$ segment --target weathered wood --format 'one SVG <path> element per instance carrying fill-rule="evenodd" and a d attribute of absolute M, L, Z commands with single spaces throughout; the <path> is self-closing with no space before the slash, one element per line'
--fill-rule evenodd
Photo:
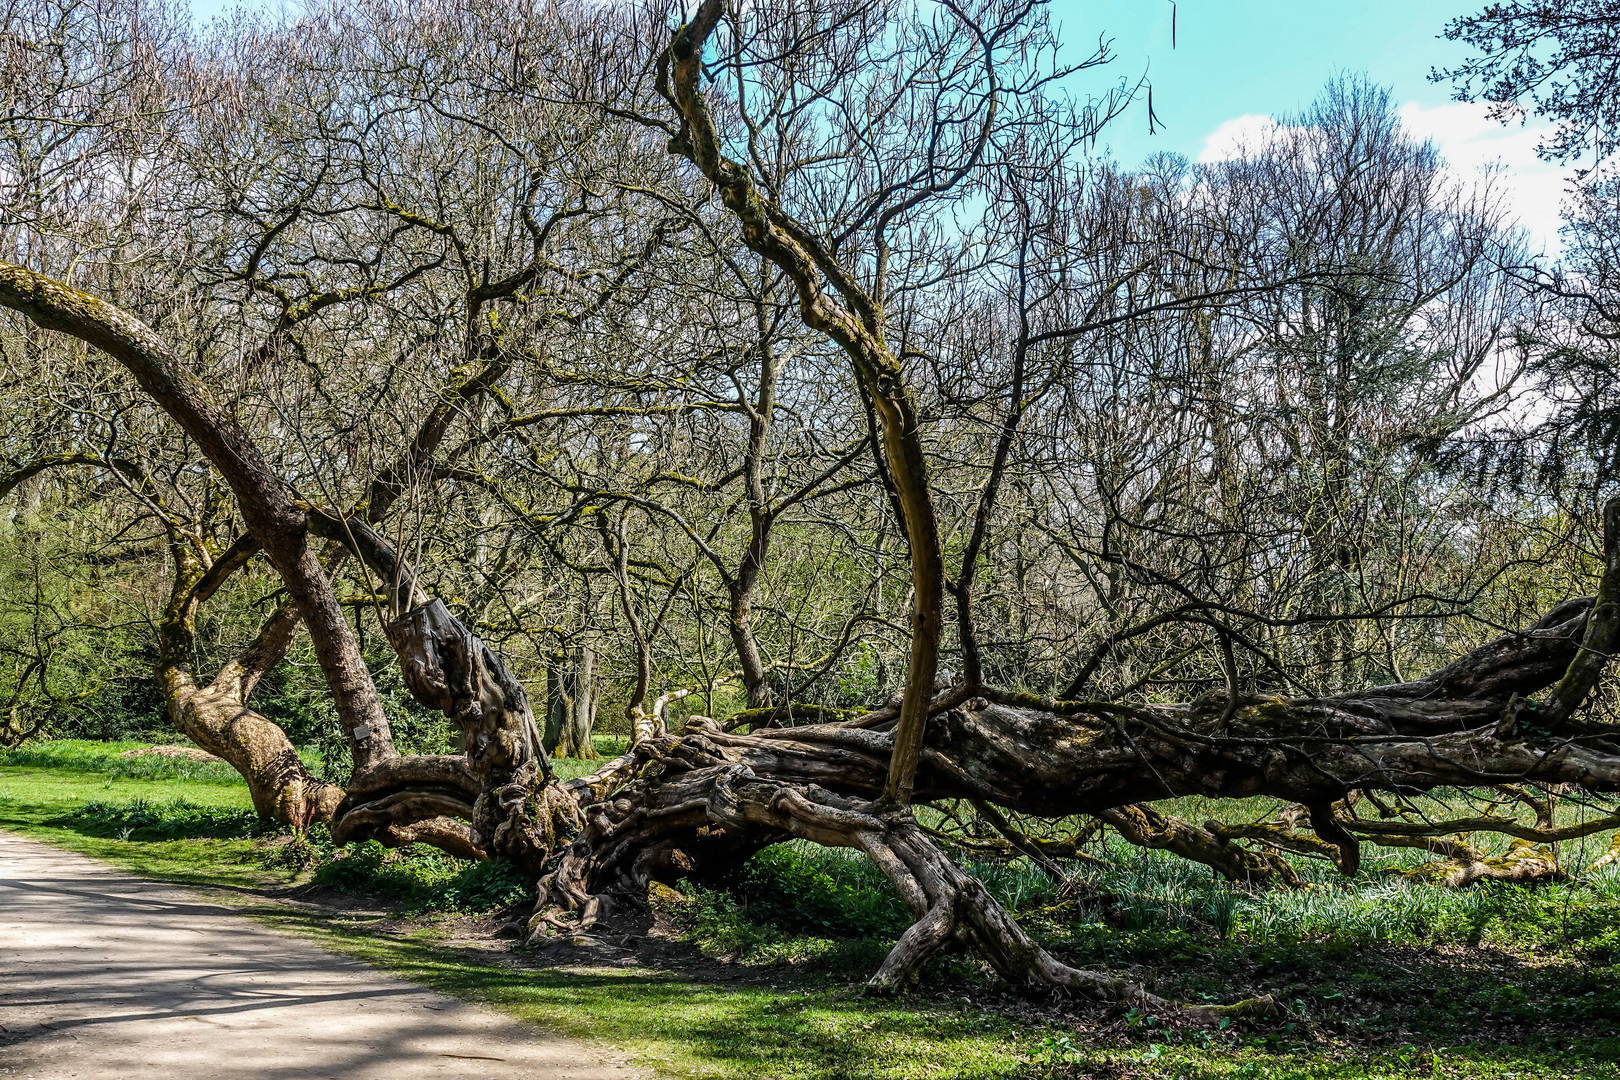
<path fill-rule="evenodd" d="M 1221 694 L 1182 706 L 1140 706 L 971 699 L 933 717 L 923 744 L 916 791 L 920 799 L 968 799 L 1043 817 L 1104 813 L 1154 847 L 1200 846 L 1204 859 L 1235 834 L 1172 826 L 1146 809 L 1118 809 L 1172 796 L 1275 796 L 1305 805 L 1323 836 L 1308 839 L 1353 873 L 1358 842 L 1332 815 L 1332 804 L 1359 789 L 1410 791 L 1526 780 L 1576 784 L 1593 791 L 1620 790 L 1620 749 L 1531 736 L 1500 723 L 1510 702 L 1556 683 L 1577 653 L 1590 600 L 1562 604 L 1529 630 L 1492 641 L 1430 676 L 1402 685 L 1323 698 L 1244 698 L 1233 709 Z M 1140 991 L 1095 973 L 1076 973 L 1030 947 L 1007 916 L 900 812 L 882 803 L 894 735 L 843 723 L 729 734 L 711 723 L 693 723 L 681 733 L 648 738 L 576 794 L 586 824 L 542 885 L 542 902 L 531 925 L 542 935 L 577 911 L 587 925 L 608 911 L 638 904 L 649 882 L 719 874 L 764 845 L 792 836 L 866 850 L 884 869 L 919 917 L 873 982 L 885 990 L 902 985 L 928 956 L 951 945 L 974 947 L 1015 984 L 1042 983 L 1124 1000 Z M 1223 862 L 1230 877 L 1271 869 L 1270 860 L 1236 850 Z M 1530 858 L 1512 872 L 1533 875 Z"/>
<path fill-rule="evenodd" d="M 1267 885 L 1277 882 L 1291 886 L 1299 886 L 1299 877 L 1284 859 L 1269 851 L 1251 851 L 1208 827 L 1201 828 L 1143 803 L 1102 810 L 1097 815 L 1112 826 L 1130 843 L 1150 849 L 1170 851 L 1184 858 L 1207 865 L 1229 881 L 1253 885 Z"/>
<path fill-rule="evenodd" d="M 471 821 L 470 843 L 482 851 L 529 864 L 548 855 L 556 840 L 550 814 L 534 815 L 536 806 L 550 798 L 554 778 L 523 687 L 493 650 L 450 613 L 443 601 L 436 598 L 401 615 L 385 628 L 400 662 L 404 682 L 416 700 L 442 711 L 461 730 L 467 775 L 454 794 L 424 790 L 410 779 L 382 769 L 357 780 L 368 789 L 362 801 L 352 791 L 342 810 L 342 833 L 404 827 L 423 818 L 438 816 L 463 817 Z"/>
<path fill-rule="evenodd" d="M 600 757 L 591 738 L 597 709 L 596 650 L 589 645 L 584 645 L 575 651 L 573 662 L 571 707 L 566 714 L 560 741 L 561 755 L 583 760 L 594 760 Z"/>
<path fill-rule="evenodd" d="M 282 728 L 247 705 L 259 680 L 286 655 L 301 621 L 298 607 L 284 602 L 273 611 L 249 646 L 224 664 L 207 683 L 199 683 L 192 669 L 197 611 L 232 573 L 247 564 L 259 546 L 250 537 L 239 540 L 205 566 L 198 550 L 171 527 L 170 550 L 174 566 L 169 598 L 158 627 L 158 655 L 155 674 L 172 723 L 197 745 L 226 761 L 243 776 L 258 814 L 300 829 L 332 817 L 344 796 L 343 788 L 310 773 Z"/>

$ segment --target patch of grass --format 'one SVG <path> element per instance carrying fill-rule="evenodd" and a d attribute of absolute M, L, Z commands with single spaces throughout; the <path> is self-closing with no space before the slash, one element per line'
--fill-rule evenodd
<path fill-rule="evenodd" d="M 337 847 L 322 824 L 291 838 L 283 826 L 261 818 L 250 808 L 195 803 L 182 794 L 164 800 L 138 796 L 125 802 L 91 797 L 56 817 L 25 823 L 21 831 L 69 831 L 81 838 L 116 839 L 126 845 L 119 852 L 127 859 L 140 849 L 133 846 L 185 839 L 248 840 L 277 837 L 286 841 L 266 848 L 250 846 L 234 853 L 257 869 L 286 869 L 288 883 L 307 874 L 309 883 L 375 901 L 381 906 L 407 914 L 435 912 L 474 914 L 508 907 L 533 898 L 533 886 L 508 864 L 463 861 L 421 844 L 390 850 L 376 841 Z M 151 860 L 135 858 L 145 873 L 151 870 Z"/>
<path fill-rule="evenodd" d="M 748 1080 L 762 1076 L 787 1080 L 1012 1080 L 1028 1077 L 1041 1039 L 1028 1023 L 964 1005 L 864 1000 L 845 989 L 714 983 L 646 969 L 539 969 L 517 970 L 446 950 L 430 931 L 403 940 L 374 937 L 361 923 L 291 922 L 329 946 L 456 997 L 485 1003 L 565 1035 L 604 1041 L 627 1051 L 660 1076 Z"/>
<path fill-rule="evenodd" d="M 755 854 L 741 870 L 732 888 L 748 918 L 786 930 L 838 937 L 894 938 L 913 922 L 912 916 L 883 873 L 864 854 L 850 849 L 830 848 L 797 840 L 770 846 Z M 998 901 L 1013 912 L 1037 909 L 1054 898 L 1058 888 L 1041 870 L 1026 862 L 988 862 L 969 858 L 962 862 Z"/>
<path fill-rule="evenodd" d="M 96 772 L 117 779 L 180 780 L 240 785 L 242 778 L 229 764 L 155 755 L 121 756 L 128 751 L 147 749 L 156 744 L 145 741 L 101 741 L 74 739 L 36 739 L 19 747 L 0 751 L 0 767 L 35 767 Z M 601 758 L 592 760 L 569 758 L 552 760 L 556 773 L 565 779 L 587 775 L 627 749 L 627 738 L 616 735 L 597 735 L 592 737 Z M 318 775 L 321 771 L 320 750 L 306 746 L 299 751 L 306 765 Z M 177 735 L 161 745 L 193 746 L 188 740 Z"/>
<path fill-rule="evenodd" d="M 1301 1034 L 1293 1054 L 1316 1055 L 1324 1037 L 1347 1035 L 1342 1068 L 1322 1058 L 1305 1071 L 1255 1071 L 1256 1076 L 1416 1075 L 1383 1046 L 1403 1036 L 1447 1046 L 1463 1036 L 1480 1043 L 1455 1075 L 1497 1075 L 1494 1064 L 1520 1060 L 1515 1053 L 1600 1044 L 1613 1048 L 1620 1033 L 1620 875 L 1605 869 L 1576 882 L 1532 886 L 1490 883 L 1448 891 L 1398 878 L 1365 877 L 1348 882 L 1320 875 L 1304 889 L 1253 892 L 1212 879 L 1207 870 L 1165 854 L 1133 851 L 1110 868 L 1068 867 L 1078 883 L 1074 898 L 1058 904 L 1055 886 L 1036 870 L 1023 864 L 969 864 L 991 890 L 1047 948 L 1076 965 L 1130 971 L 1164 995 L 1185 1000 L 1225 1001 L 1268 992 L 1287 1003 Z M 791 977 L 802 980 L 874 970 L 906 919 L 887 883 L 870 864 L 846 852 L 795 842 L 762 850 L 725 892 L 687 886 L 663 908 L 677 930 L 706 953 L 745 965 L 793 965 Z M 961 961 L 936 963 L 923 984 L 999 994 L 981 970 Z M 1095 1045 L 1085 1041 L 1081 1058 L 1047 1061 L 1052 1076 L 1091 1076 L 1100 1067 Z M 1175 1033 L 1160 1033 L 1165 1066 L 1193 1064 L 1197 1049 L 1172 1052 Z M 1136 1061 L 1121 1076 L 1154 1075 Z M 1194 1068 L 1185 1075 L 1229 1075 L 1219 1070 Z M 1551 1075 L 1540 1060 L 1526 1075 Z"/>
<path fill-rule="evenodd" d="M 291 875 L 267 871 L 254 839 L 195 838 L 140 841 L 119 838 L 77 817 L 88 805 L 145 803 L 156 807 L 177 803 L 251 815 L 251 803 L 244 784 L 229 785 L 197 780 L 116 778 L 79 769 L 0 766 L 0 828 L 83 853 L 101 857 L 141 875 L 183 883 L 238 887 L 286 883 Z"/>
<path fill-rule="evenodd" d="M 534 885 L 508 864 L 459 860 L 426 845 L 414 844 L 402 849 L 388 849 L 375 840 L 333 851 L 327 841 L 327 854 L 316 862 L 311 883 L 356 895 L 392 901 L 410 914 L 437 912 L 472 914 L 507 908 L 523 902 L 534 903 Z"/>
<path fill-rule="evenodd" d="M 886 882 L 859 856 L 796 843 L 767 850 L 729 891 L 689 889 L 671 910 L 689 936 L 712 954 L 749 961 L 719 981 L 648 968 L 523 968 L 508 956 L 457 949 L 454 918 L 402 924 L 389 913 L 266 909 L 254 895 L 254 914 L 441 991 L 489 1004 L 560 1033 L 609 1042 L 663 1076 L 811 1080 L 1174 1080 L 1247 1080 L 1620 1079 L 1615 988 L 1620 986 L 1620 888 L 1600 874 L 1587 885 L 1441 892 L 1373 880 L 1336 885 L 1324 874 L 1303 892 L 1252 894 L 1210 881 L 1206 870 L 1155 854 L 1107 873 L 1083 870 L 1081 898 L 1060 904 L 1040 873 L 1019 864 L 975 867 L 996 895 L 1019 910 L 1024 924 L 1073 962 L 1132 971 L 1162 991 L 1193 1000 L 1269 989 L 1289 1004 L 1294 1016 L 1282 1025 L 1168 1031 L 1155 1018 L 1082 1012 L 1066 1016 L 1024 1002 L 957 965 L 931 976 L 922 996 L 896 1002 L 862 998 L 857 990 L 903 922 Z M 437 854 L 358 846 L 341 856 L 312 829 L 301 857 L 268 867 L 266 855 L 292 847 L 278 839 L 207 836 L 145 839 L 129 824 L 139 812 L 227 824 L 250 812 L 245 787 L 197 781 L 114 777 L 82 769 L 0 766 L 0 827 L 107 859 L 144 875 L 241 888 L 308 880 L 312 866 L 325 882 L 423 911 L 470 911 L 501 902 L 508 886 L 488 864 L 463 864 Z"/>
<path fill-rule="evenodd" d="M 1363 876 L 1348 881 L 1308 865 L 1310 877 L 1303 889 L 1254 892 L 1214 879 L 1205 868 L 1162 853 L 1132 851 L 1110 868 L 1072 867 L 1082 898 L 1057 911 L 1040 911 L 1042 893 L 1032 889 L 1033 904 L 1019 905 L 1002 889 L 997 896 L 1012 909 L 1033 913 L 1048 930 L 1080 930 L 1102 926 L 1138 933 L 1211 930 L 1216 936 L 1254 945 L 1329 942 L 1344 944 L 1390 943 L 1531 948 L 1577 945 L 1620 920 L 1620 866 L 1610 866 L 1575 881 L 1528 885 L 1486 882 L 1464 889 L 1445 889 L 1396 877 Z"/>
<path fill-rule="evenodd" d="M 287 830 L 254 814 L 241 776 L 227 765 L 151 755 L 122 758 L 124 751 L 147 748 L 151 743 L 40 740 L 0 753 L 0 827 L 37 836 L 70 849 L 105 855 L 142 874 L 193 883 L 221 884 L 246 878 L 257 884 L 306 880 L 409 913 L 477 913 L 508 907 L 532 896 L 532 885 L 506 865 L 460 861 L 422 844 L 392 851 L 374 843 L 336 849 L 319 825 L 304 835 L 266 849 L 236 842 L 281 835 Z M 596 740 L 604 760 L 559 762 L 559 773 L 574 767 L 582 776 L 625 748 L 623 737 L 606 736 Z M 164 842 L 188 839 L 219 841 L 210 848 L 177 848 Z M 111 838 L 126 842 L 109 853 L 90 840 Z"/>
<path fill-rule="evenodd" d="M 262 818 L 253 810 L 194 804 L 181 796 L 159 804 L 142 796 L 128 802 L 120 803 L 97 800 L 88 802 L 56 822 L 94 835 L 115 836 L 122 840 L 148 841 L 193 838 L 246 838 L 269 835 L 284 830 L 277 824 Z"/>
<path fill-rule="evenodd" d="M 845 986 L 808 986 L 792 983 L 714 983 L 660 971 L 566 968 L 518 970 L 446 948 L 439 928 L 427 928 L 405 938 L 378 935 L 364 921 L 315 919 L 293 914 L 276 922 L 312 935 L 327 946 L 453 996 L 479 1001 L 565 1035 L 606 1041 L 631 1053 L 660 1076 L 736 1080 L 766 1077 L 788 1080 L 1171 1080 L 1532 1080 L 1620 1080 L 1620 1039 L 1583 1037 L 1542 1044 L 1402 1041 L 1372 1050 L 1309 1034 L 1298 1024 L 1274 1030 L 1169 1030 L 1140 1018 L 1122 1031 L 1056 1023 L 1010 1010 L 1006 1013 L 963 998 L 926 997 L 896 1002 L 863 998 Z"/>
<path fill-rule="evenodd" d="M 698 946 L 705 955 L 747 965 L 794 965 L 805 972 L 833 975 L 847 981 L 850 972 L 876 970 L 892 943 L 892 937 L 831 937 L 802 929 L 787 929 L 759 919 L 754 912 L 745 911 L 731 892 L 704 888 L 684 881 L 679 893 L 653 886 L 650 897 L 656 909 L 662 912 L 687 941 Z"/>
<path fill-rule="evenodd" d="M 0 767 L 35 767 L 95 772 L 115 779 L 170 780 L 239 785 L 243 783 L 241 776 L 227 764 L 155 755 L 122 756 L 126 751 L 150 748 L 151 743 L 129 741 L 109 742 L 63 739 L 59 740 L 35 740 L 20 747 L 0 752 Z M 177 739 L 173 745 L 191 745 L 184 740 Z"/>
<path fill-rule="evenodd" d="M 878 867 L 858 851 L 824 848 L 801 840 L 771 846 L 759 852 L 745 865 L 737 891 L 750 918 L 789 930 L 844 937 L 893 937 L 905 929 L 913 918 Z"/>
<path fill-rule="evenodd" d="M 599 759 L 552 758 L 551 763 L 555 774 L 564 780 L 573 779 L 592 773 L 612 759 L 626 752 L 628 745 L 628 738 L 622 735 L 600 734 L 593 734 L 592 739 L 599 755 Z"/>

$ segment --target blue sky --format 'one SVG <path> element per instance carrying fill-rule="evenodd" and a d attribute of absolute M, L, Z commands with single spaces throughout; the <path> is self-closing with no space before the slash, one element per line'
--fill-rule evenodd
<path fill-rule="evenodd" d="M 1437 106 L 1451 100 L 1450 86 L 1428 82 L 1430 68 L 1460 59 L 1464 50 L 1440 37 L 1445 22 L 1478 6 L 1455 0 L 1358 0 L 1352 3 L 1269 0 L 1179 0 L 1176 45 L 1172 50 L 1170 0 L 1053 0 L 1053 10 L 1066 46 L 1079 53 L 1103 33 L 1112 38 L 1117 56 L 1110 73 L 1129 78 L 1146 73 L 1154 85 L 1155 111 L 1167 127 L 1157 136 L 1149 137 L 1145 109 L 1123 120 L 1111 140 L 1122 161 L 1137 159 L 1156 149 L 1176 150 L 1197 157 L 1207 136 L 1221 124 L 1237 116 L 1288 113 L 1306 105 L 1334 71 L 1368 72 L 1375 81 L 1393 88 L 1397 100 Z"/>
<path fill-rule="evenodd" d="M 1476 10 L 1485 0 L 1178 0 L 1176 46 L 1172 49 L 1170 0 L 1051 0 L 1065 45 L 1078 57 L 1094 46 L 1099 35 L 1111 38 L 1116 60 L 1095 77 L 1100 89 L 1107 80 L 1149 78 L 1153 84 L 1155 112 L 1166 127 L 1150 136 L 1144 101 L 1114 123 L 1102 138 L 1121 165 L 1134 166 L 1154 151 L 1167 150 L 1206 160 L 1230 151 L 1234 137 L 1262 130 L 1267 117 L 1292 113 L 1307 105 L 1334 72 L 1365 73 L 1392 90 L 1409 129 L 1433 140 L 1462 173 L 1492 168 L 1515 213 L 1537 243 L 1554 248 L 1565 172 L 1537 161 L 1533 148 L 1544 129 L 1534 125 L 1505 128 L 1484 116 L 1484 107 L 1452 102 L 1450 85 L 1429 82 L 1430 69 L 1460 60 L 1464 50 L 1440 37 L 1447 20 Z M 238 0 L 191 0 L 196 17 L 206 18 Z"/>
<path fill-rule="evenodd" d="M 1230 151 L 1234 136 L 1263 129 L 1265 118 L 1300 111 L 1335 72 L 1363 73 L 1392 90 L 1408 129 L 1434 140 L 1456 169 L 1466 174 L 1493 168 L 1514 212 L 1537 242 L 1553 248 L 1566 172 L 1538 161 L 1533 149 L 1546 128 L 1538 124 L 1502 126 L 1486 118 L 1483 106 L 1453 102 L 1450 84 L 1429 82 L 1431 68 L 1450 66 L 1467 54 L 1464 49 L 1440 36 L 1448 20 L 1483 7 L 1483 0 L 1361 0 L 1349 3 L 1312 0 L 1179 0 L 1175 46 L 1172 50 L 1170 0 L 1052 0 L 1064 43 L 1078 55 L 1093 44 L 1100 32 L 1111 38 L 1116 57 L 1108 78 L 1148 76 L 1154 87 L 1155 113 L 1166 127 L 1150 136 L 1145 106 L 1138 106 L 1118 120 L 1104 139 L 1122 165 L 1134 165 L 1154 151 L 1167 150 L 1206 160 Z"/>

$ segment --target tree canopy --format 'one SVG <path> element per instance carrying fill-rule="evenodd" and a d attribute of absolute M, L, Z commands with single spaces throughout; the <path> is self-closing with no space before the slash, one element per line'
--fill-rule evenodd
<path fill-rule="evenodd" d="M 952 844 L 987 836 L 1048 869 L 1094 822 L 1255 884 L 1297 885 L 1281 851 L 1328 859 L 1353 876 L 1365 844 L 1422 847 L 1436 881 L 1557 877 L 1555 800 L 1586 800 L 1588 833 L 1614 831 L 1620 754 L 1606 664 L 1620 637 L 1620 504 L 1614 500 L 1612 181 L 1594 175 L 1574 208 L 1568 265 L 1541 267 L 1488 180 L 1462 177 L 1403 127 L 1385 90 L 1346 76 L 1266 139 L 1212 165 L 1164 155 L 1132 171 L 1092 152 L 1133 87 L 1100 83 L 1108 49 L 1074 56 L 1038 3 L 806 0 L 750 6 L 330 0 L 293 16 L 239 14 L 200 30 L 162 0 L 20 0 L 0 31 L 1 493 L 10 499 L 0 628 L 10 739 L 39 731 L 111 680 L 81 643 L 116 640 L 142 655 L 171 723 L 242 771 L 261 814 L 334 834 L 511 861 L 540 885 L 532 934 L 576 933 L 644 909 L 648 883 L 718 875 L 788 836 L 866 852 L 917 917 L 872 980 L 900 989 L 942 948 L 973 948 L 1010 983 L 1157 1002 L 1143 987 L 1051 957 L 958 865 Z M 1549 154 L 1612 151 L 1604 23 L 1514 3 L 1451 26 L 1483 55 L 1452 74 L 1466 92 L 1529 100 L 1563 124 Z M 1190 823 L 1156 805 L 1190 794 L 1253 801 L 1251 824 Z M 617 725 L 630 750 L 579 779 L 558 779 L 552 755 L 592 756 L 591 726 Z M 1468 818 L 1435 820 L 1420 799 L 1439 790 L 1471 804 Z M 317 775 L 295 750 L 313 738 L 341 765 Z M 1512 836 L 1507 855 L 1466 837 Z"/>

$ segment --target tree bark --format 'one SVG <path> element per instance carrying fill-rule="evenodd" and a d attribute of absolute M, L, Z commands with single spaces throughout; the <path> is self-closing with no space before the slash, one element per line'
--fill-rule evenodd
<path fill-rule="evenodd" d="M 709 876 L 731 868 L 762 846 L 793 836 L 867 852 L 918 918 L 872 980 L 875 990 L 903 988 L 943 948 L 973 947 L 1015 986 L 1052 986 L 1157 1007 L 1165 1003 L 1123 980 L 1063 965 L 1032 943 L 975 879 L 956 868 L 910 817 L 910 799 L 974 801 L 1044 818 L 1110 813 L 1145 842 L 1174 847 L 1208 839 L 1134 806 L 1176 796 L 1271 796 L 1300 803 L 1346 872 L 1353 872 L 1358 842 L 1331 808 L 1352 792 L 1522 783 L 1620 791 L 1620 748 L 1606 729 L 1562 735 L 1521 719 L 1538 713 L 1525 699 L 1557 683 L 1559 704 L 1585 700 L 1607 654 L 1614 580 L 1608 572 L 1598 598 L 1564 602 L 1526 632 L 1504 635 L 1421 680 L 1323 697 L 1239 696 L 1232 687 L 1178 706 L 1053 701 L 976 687 L 934 697 L 938 634 L 917 644 L 899 715 L 738 735 L 696 716 L 678 733 L 666 732 L 667 693 L 630 753 L 575 781 L 555 781 L 523 690 L 496 654 L 436 600 L 412 605 L 386 628 L 413 697 L 444 711 L 463 733 L 466 754 L 400 758 L 366 744 L 388 732 L 353 730 L 361 767 L 333 816 L 334 839 L 427 840 L 458 854 L 507 858 L 542 879 L 535 931 L 567 923 L 570 910 L 584 927 L 616 907 L 641 905 L 649 881 Z M 176 694 L 198 705 L 186 716 L 203 741 L 237 724 L 229 744 L 250 749 L 237 767 L 271 776 L 286 747 L 254 731 L 254 715 L 240 704 L 304 617 L 345 720 L 381 710 L 331 587 L 306 541 L 310 530 L 344 543 L 396 585 L 398 608 L 420 595 L 394 555 L 362 521 L 335 519 L 293 502 L 235 422 L 211 408 L 143 324 L 106 305 L 9 264 L 0 264 L 0 301 L 114 353 L 197 440 L 236 492 L 254 537 L 280 572 L 295 605 L 269 621 L 253 649 L 221 671 L 205 694 L 189 682 L 183 654 L 190 614 L 245 551 L 183 568 L 195 583 L 178 591 L 167 660 Z M 772 216 L 739 168 L 710 148 L 692 150 L 766 254 L 797 268 L 802 304 L 867 365 L 882 345 L 846 312 L 821 294 L 817 275 L 837 270 L 811 257 L 791 222 Z M 884 427 L 897 489 L 919 499 L 907 511 L 915 575 L 938 574 L 938 541 L 925 474 L 894 461 L 921 452 L 903 389 L 889 381 L 898 428 Z M 676 36 L 677 100 L 705 125 L 693 43 Z M 1620 512 L 1611 507 L 1606 568 L 1620 566 Z M 918 590 L 915 613 L 939 615 L 939 596 Z M 720 5 L 707 1 L 699 12 L 712 30 Z M 283 791 L 304 781 L 284 772 L 273 778 Z M 327 794 L 313 789 L 300 805 L 320 805 Z M 913 684 L 923 669 L 930 677 L 920 699 Z M 933 555 L 918 541 L 932 529 Z"/>
<path fill-rule="evenodd" d="M 546 666 L 546 718 L 542 738 L 542 746 L 547 754 L 556 756 L 563 739 L 573 711 L 565 665 L 567 658 L 566 654 L 550 658 Z"/>
<path fill-rule="evenodd" d="M 247 702 L 258 681 L 287 654 L 301 620 L 297 608 L 286 602 L 277 607 L 248 648 L 221 667 L 210 682 L 199 686 L 191 667 L 196 612 L 228 576 L 251 558 L 258 544 L 241 540 L 206 567 L 186 538 L 170 534 L 175 566 L 169 601 L 159 626 L 157 677 L 169 713 L 178 730 L 206 750 L 230 763 L 245 779 L 255 808 L 261 816 L 299 828 L 330 819 L 344 796 L 343 788 L 312 775 L 280 727 L 248 707 Z"/>
<path fill-rule="evenodd" d="M 971 699 L 934 716 L 919 756 L 917 798 L 974 800 L 1042 818 L 1096 813 L 1119 819 L 1143 842 L 1170 847 L 1219 842 L 1222 837 L 1184 834 L 1132 805 L 1185 795 L 1228 797 L 1272 796 L 1319 808 L 1359 790 L 1410 791 L 1524 781 L 1574 784 L 1591 791 L 1620 791 L 1620 747 L 1602 740 L 1570 741 L 1515 729 L 1510 704 L 1558 682 L 1578 655 L 1591 600 L 1562 603 L 1528 631 L 1502 636 L 1422 680 L 1322 698 L 1244 697 L 1233 708 L 1223 692 L 1175 706 L 1122 706 L 1042 701 L 1011 693 Z M 593 780 L 573 789 L 586 824 L 543 884 L 533 928 L 540 939 L 575 910 L 585 926 L 614 911 L 637 905 L 648 883 L 720 875 L 761 847 L 794 836 L 868 852 L 919 916 L 873 982 L 878 989 L 898 988 L 941 948 L 971 945 L 1015 985 L 1054 985 L 1120 1000 L 1142 1000 L 1140 988 L 1059 964 L 1029 944 L 977 884 L 947 861 L 902 811 L 882 801 L 894 746 L 894 733 L 838 723 L 736 735 L 700 719 L 681 733 L 649 738 Z M 1232 853 L 1228 876 L 1244 874 L 1241 857 Z"/>
<path fill-rule="evenodd" d="M 232 574 L 244 567 L 261 548 L 252 536 L 241 538 L 224 551 L 217 551 L 201 538 L 211 529 L 182 526 L 145 471 L 136 461 L 85 453 L 57 453 L 42 456 L 0 478 L 0 498 L 52 468 L 87 466 L 115 472 L 132 485 L 165 528 L 173 569 L 168 600 L 158 626 L 156 678 L 170 716 L 179 731 L 238 770 L 246 782 L 256 810 L 264 817 L 298 827 L 330 818 L 343 795 L 342 789 L 311 774 L 281 729 L 245 704 L 258 681 L 287 654 L 300 620 L 298 609 L 286 603 L 278 606 L 243 653 L 224 664 L 207 684 L 198 684 L 192 670 L 196 612 Z"/>
<path fill-rule="evenodd" d="M 44 329 L 67 333 L 106 353 L 124 366 L 148 395 L 191 437 L 232 489 L 246 525 L 273 564 L 304 621 L 351 746 L 357 771 L 394 757 L 391 731 L 352 631 L 308 540 L 307 515 L 295 505 L 279 477 L 235 420 L 212 404 L 201 387 L 187 374 L 166 343 L 138 318 L 93 296 L 12 263 L 0 262 L 0 305 L 16 310 Z"/>
<path fill-rule="evenodd" d="M 786 273 L 795 286 L 805 324 L 827 336 L 844 351 L 879 420 L 883 459 L 896 496 L 910 548 L 912 571 L 911 656 L 884 798 L 896 806 L 909 805 L 938 667 L 945 593 L 943 552 L 916 405 L 906 383 L 904 368 L 884 340 L 882 310 L 806 229 L 761 194 L 745 166 L 726 157 L 701 86 L 703 49 L 726 9 L 723 0 L 704 0 L 688 23 L 676 31 L 659 71 L 658 88 L 681 117 L 680 135 L 669 145 L 699 168 L 741 224 L 744 243 Z M 838 303 L 822 286 L 829 279 L 845 303 Z"/>
<path fill-rule="evenodd" d="M 565 756 L 583 760 L 594 760 L 600 757 L 591 738 L 597 707 L 596 651 L 589 645 L 583 645 L 576 651 L 573 679 L 574 695 L 563 742 Z"/>

